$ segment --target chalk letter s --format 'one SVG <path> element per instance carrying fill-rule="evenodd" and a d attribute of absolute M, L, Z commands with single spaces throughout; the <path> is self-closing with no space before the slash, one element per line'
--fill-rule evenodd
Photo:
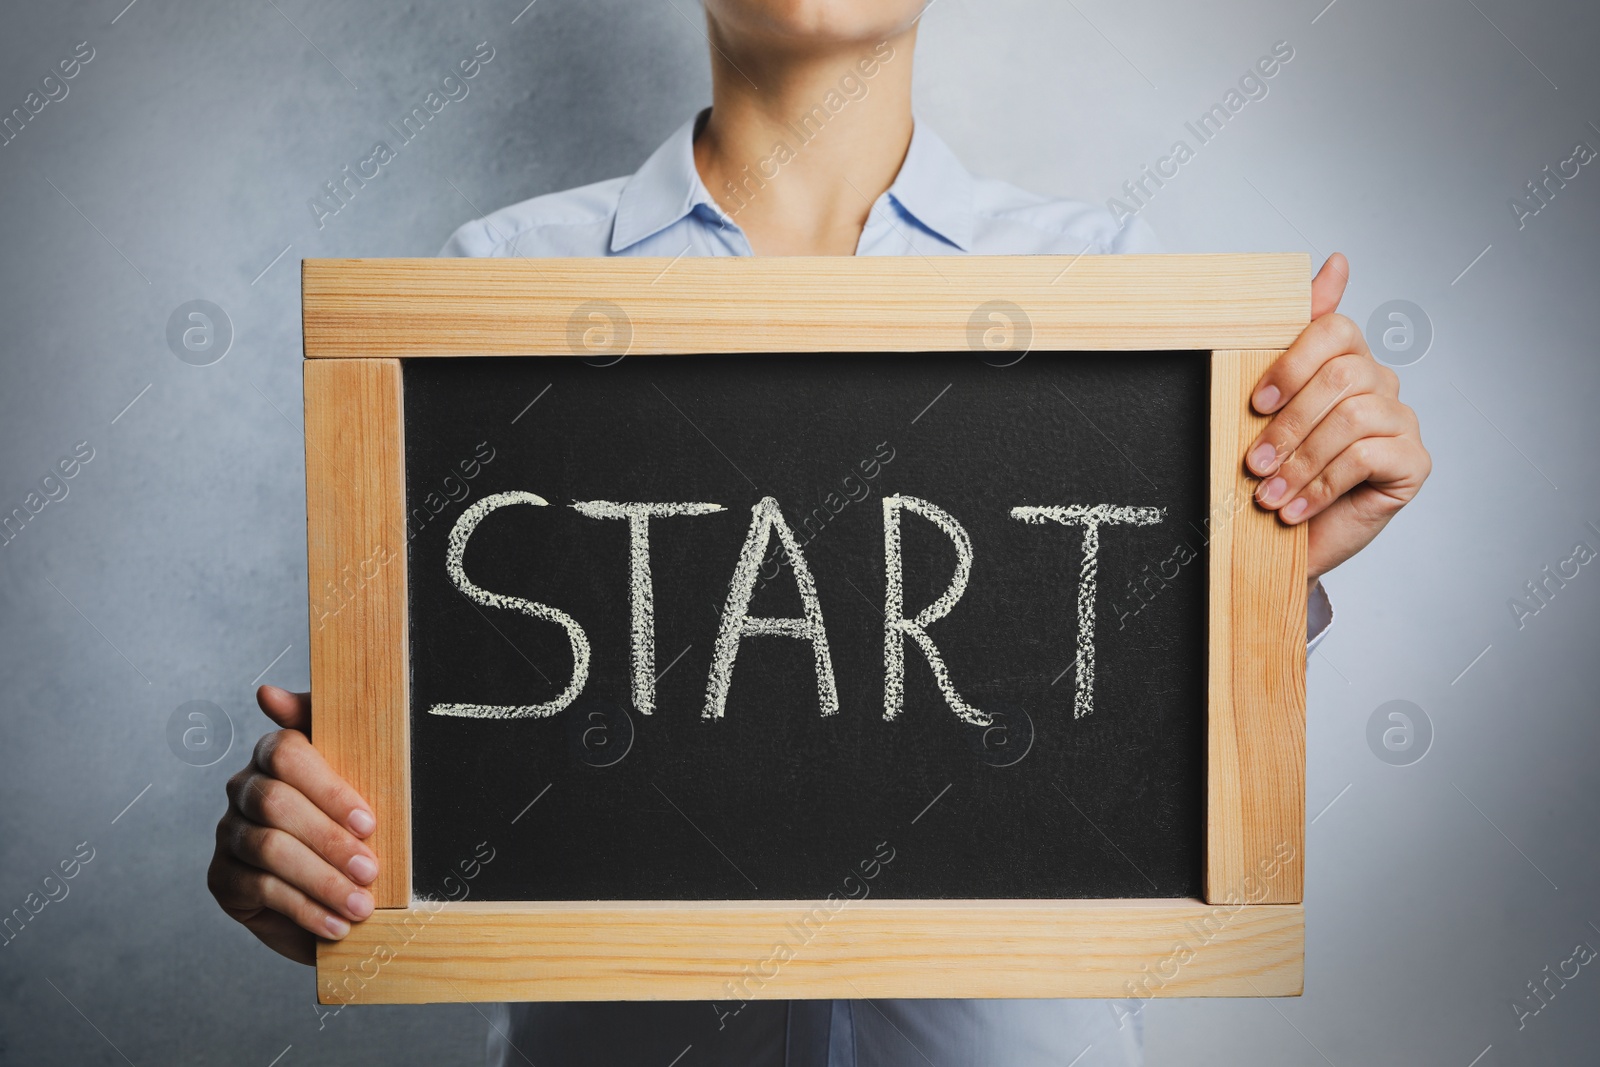
<path fill-rule="evenodd" d="M 481 605 L 519 611 L 530 616 L 559 624 L 566 630 L 571 645 L 573 660 L 572 676 L 566 688 L 553 700 L 534 705 L 508 706 L 457 703 L 432 705 L 428 713 L 440 716 L 501 719 L 554 716 L 571 704 L 586 684 L 590 658 L 590 647 L 584 631 L 574 619 L 557 609 L 521 598 L 489 592 L 474 585 L 465 574 L 463 560 L 467 542 L 483 518 L 498 508 L 514 504 L 547 505 L 546 501 L 533 493 L 514 491 L 486 496 L 465 510 L 455 524 L 449 536 L 445 565 L 453 584 L 471 600 Z"/>

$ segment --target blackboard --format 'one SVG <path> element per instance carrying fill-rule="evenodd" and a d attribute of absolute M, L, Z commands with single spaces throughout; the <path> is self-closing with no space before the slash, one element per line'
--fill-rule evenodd
<path fill-rule="evenodd" d="M 885 847 L 893 852 L 870 891 L 888 898 L 1199 897 L 1205 838 L 1208 352 L 1033 353 L 1001 367 L 970 353 L 841 354 L 409 359 L 403 369 L 410 659 L 412 891 L 436 898 L 460 859 L 491 835 L 497 854 L 471 884 L 475 900 L 821 899 Z M 926 627 L 964 704 L 991 720 L 974 726 L 953 712 L 917 642 L 905 636 L 903 706 L 885 720 L 885 497 L 927 501 L 958 521 L 972 545 L 970 581 L 951 611 Z M 837 712 L 824 715 L 813 642 L 754 633 L 741 639 L 721 716 L 707 718 L 708 677 L 740 552 L 762 499 L 775 499 L 816 587 L 837 697 Z M 537 494 L 547 506 L 508 505 L 486 512 L 463 546 L 462 571 L 479 588 L 557 608 L 582 626 L 590 655 L 586 683 L 569 707 L 550 717 L 488 718 L 436 713 L 449 705 L 531 706 L 554 700 L 570 683 L 575 655 L 562 625 L 468 598 L 446 568 L 452 529 L 474 504 L 507 493 Z M 580 514 L 575 502 L 711 502 L 724 510 L 651 519 L 647 527 L 654 603 L 655 707 L 642 713 L 633 682 L 629 522 Z M 1153 510 L 1160 520 L 1106 522 L 1098 530 L 1092 705 L 1083 707 L 1075 667 L 1085 526 L 1018 521 L 1013 508 L 1100 505 Z M 924 514 L 903 505 L 897 513 L 907 617 L 945 593 L 958 563 L 955 542 Z M 763 556 L 749 615 L 802 618 L 802 596 L 774 536 Z"/>
<path fill-rule="evenodd" d="M 1252 504 L 1258 484 L 1241 460 L 1268 420 L 1249 406 L 1254 386 L 1309 323 L 1309 256 L 1234 254 L 1207 256 L 725 257 L 550 259 L 307 260 L 302 267 L 310 655 L 317 751 L 374 809 L 374 913 L 316 951 L 321 1003 L 1299 995 L 1304 971 L 1306 530 Z M 806 574 L 774 570 L 757 543 L 775 530 L 792 538 Z M 639 545 L 652 555 L 653 616 L 628 577 Z M 622 518 L 670 504 L 671 517 Z"/>

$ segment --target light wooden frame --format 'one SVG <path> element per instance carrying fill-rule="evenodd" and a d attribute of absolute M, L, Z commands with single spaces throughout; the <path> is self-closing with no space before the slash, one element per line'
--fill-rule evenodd
<path fill-rule="evenodd" d="M 1309 322 L 1309 257 L 1286 255 L 746 259 L 444 260 L 305 260 L 303 270 L 306 469 L 316 747 L 375 806 L 381 875 L 373 887 L 378 910 L 342 941 L 318 946 L 318 999 L 327 1004 L 449 1001 L 911 997 L 1298 996 L 1303 976 L 1305 526 L 1287 527 L 1253 504 L 1241 454 L 1265 421 L 1248 407 L 1254 380 Z M 848 904 L 767 978 L 774 951 L 821 901 L 472 902 L 432 904 L 411 899 L 407 593 L 401 357 L 571 354 L 567 323 L 581 304 L 606 300 L 624 309 L 632 328 L 630 355 L 767 351 L 947 351 L 968 349 L 973 310 L 994 299 L 1025 310 L 1035 350 L 1210 351 L 1209 663 L 1205 900 L 867 900 Z"/>

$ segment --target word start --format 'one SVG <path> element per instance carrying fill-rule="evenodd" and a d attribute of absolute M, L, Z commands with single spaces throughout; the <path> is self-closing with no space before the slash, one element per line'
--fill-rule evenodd
<path fill-rule="evenodd" d="M 991 726 L 992 717 L 962 699 L 927 628 L 950 613 L 965 591 L 974 559 L 970 536 L 954 517 L 930 501 L 896 494 L 883 499 L 886 590 L 884 612 L 884 720 L 895 719 L 904 700 L 905 643 L 908 638 L 922 651 L 945 702 L 962 721 L 976 726 Z M 822 716 L 836 714 L 840 706 L 816 583 L 776 499 L 766 496 L 752 508 L 752 520 L 734 570 L 714 647 L 702 718 L 722 718 L 742 640 L 752 636 L 779 636 L 811 643 Z M 569 706 L 584 689 L 589 675 L 590 643 L 580 623 L 553 606 L 480 588 L 467 576 L 463 564 L 467 544 L 480 523 L 495 510 L 513 505 L 547 506 L 547 501 L 531 492 L 511 491 L 486 496 L 465 510 L 449 533 L 446 569 L 454 586 L 478 605 L 515 611 L 563 627 L 570 641 L 574 667 L 566 688 L 551 701 L 531 705 L 435 704 L 428 711 L 439 716 L 500 719 L 554 716 Z M 631 682 L 633 706 L 644 715 L 655 709 L 655 640 L 653 587 L 649 548 L 650 519 L 704 515 L 726 510 L 714 503 L 629 503 L 590 501 L 570 505 L 589 519 L 628 521 L 631 618 Z M 1101 504 L 1012 508 L 1010 515 L 1021 522 L 1082 527 L 1082 558 L 1077 594 L 1074 719 L 1093 712 L 1095 606 L 1101 526 L 1152 525 L 1163 520 L 1160 508 Z M 904 604 L 900 518 L 905 511 L 923 518 L 948 535 L 957 553 L 955 572 L 944 594 L 908 618 Z M 749 610 L 762 559 L 774 534 L 789 559 L 802 604 L 801 618 L 752 617 Z"/>

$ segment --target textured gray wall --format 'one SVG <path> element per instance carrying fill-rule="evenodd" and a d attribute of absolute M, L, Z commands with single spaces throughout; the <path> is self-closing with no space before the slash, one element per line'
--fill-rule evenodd
<path fill-rule="evenodd" d="M 0 511 L 10 511 L 82 440 L 94 456 L 1 553 L 0 912 L 19 906 L 85 841 L 94 855 L 0 955 L 0 1060 L 9 1063 L 474 1063 L 485 1024 L 472 1006 L 350 1010 L 318 1030 L 309 972 L 274 957 L 218 912 L 203 885 L 223 783 L 265 725 L 250 701 L 254 678 L 303 688 L 307 665 L 297 271 L 299 257 L 431 255 L 460 221 L 527 196 L 629 172 L 709 95 L 699 11 L 690 3 L 544 0 L 516 18 L 524 0 L 341 4 L 99 0 L 92 4 L 7 3 L 0 43 L 0 110 L 11 110 L 82 40 L 95 56 L 0 154 L 0 320 L 4 325 L 0 428 Z M 974 169 L 1043 191 L 1103 200 L 1155 159 L 1276 40 L 1291 41 L 1296 56 L 1144 211 L 1171 251 L 1343 249 L 1355 265 L 1345 310 L 1360 322 L 1391 298 L 1419 304 L 1433 325 L 1432 351 L 1400 372 L 1437 464 L 1426 491 L 1370 550 L 1329 579 L 1339 622 L 1311 666 L 1307 995 L 1298 1001 L 1160 1002 L 1147 1015 L 1151 1064 L 1497 1064 L 1589 1061 L 1600 1033 L 1590 966 L 1519 1029 L 1512 1003 L 1583 940 L 1600 947 L 1596 698 L 1600 567 L 1587 565 L 1520 629 L 1507 602 L 1581 540 L 1600 549 L 1594 414 L 1600 391 L 1593 326 L 1600 224 L 1600 161 L 1586 166 L 1520 229 L 1507 201 L 1581 140 L 1600 148 L 1600 19 L 1590 4 L 1475 0 L 1146 3 L 942 0 L 923 21 L 918 106 Z M 364 157 L 394 119 L 484 39 L 497 53 L 470 89 L 320 231 L 305 203 L 339 167 Z M 173 309 L 198 297 L 222 306 L 235 334 L 226 358 L 201 368 L 176 359 L 164 336 Z M 231 753 L 209 768 L 184 764 L 166 740 L 174 709 L 196 699 L 219 704 L 235 727 Z M 1368 717 L 1395 698 L 1423 708 L 1434 734 L 1426 759 L 1394 767 L 1368 747 Z"/>

